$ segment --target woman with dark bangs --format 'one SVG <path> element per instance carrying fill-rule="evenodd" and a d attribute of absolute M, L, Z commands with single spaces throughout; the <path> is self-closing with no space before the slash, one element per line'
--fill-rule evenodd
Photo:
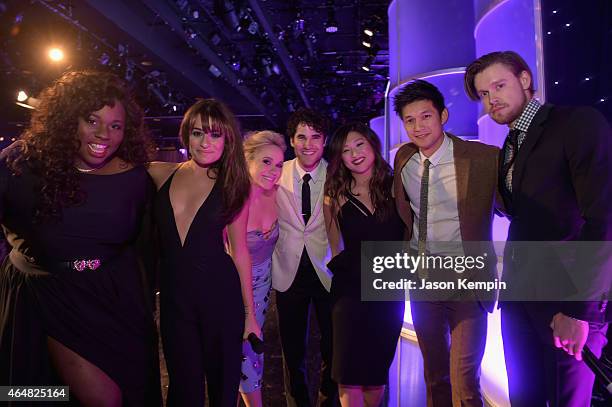
<path fill-rule="evenodd" d="M 161 328 L 163 347 L 169 375 L 168 406 L 203 406 L 205 395 L 204 380 L 206 379 L 210 407 L 236 406 L 241 367 L 242 342 L 251 332 L 261 337 L 260 329 L 255 318 L 251 277 L 251 266 L 246 239 L 250 182 L 237 123 L 232 113 L 221 103 L 212 99 L 200 100 L 187 110 L 180 127 L 180 139 L 188 150 L 190 159 L 183 163 L 152 163 L 150 170 L 158 189 L 155 212 L 161 240 Z M 225 252 L 223 234 L 226 227 L 229 245 L 229 255 Z"/>
<path fill-rule="evenodd" d="M 404 229 L 396 210 L 392 196 L 392 171 L 381 155 L 381 146 L 378 136 L 368 127 L 359 123 L 343 125 L 335 133 L 329 145 L 330 161 L 325 188 L 324 212 L 329 240 L 333 257 L 328 266 L 333 273 L 331 290 L 332 306 L 333 346 L 332 379 L 339 384 L 340 403 L 344 406 L 380 406 L 390 367 L 403 322 L 404 302 L 361 302 L 360 273 L 361 243 L 365 241 L 402 241 Z"/>
<path fill-rule="evenodd" d="M 69 386 L 70 398 L 84 405 L 128 406 L 160 405 L 159 368 L 154 324 L 135 248 L 135 244 L 154 189 L 144 165 L 149 161 L 150 143 L 143 129 L 143 114 L 122 82 L 113 74 L 85 71 L 67 73 L 40 94 L 40 106 L 32 112 L 31 122 L 21 140 L 0 163 L 0 218 L 12 250 L 3 263 L 0 275 L 0 384 L 13 386 L 62 384 Z"/>

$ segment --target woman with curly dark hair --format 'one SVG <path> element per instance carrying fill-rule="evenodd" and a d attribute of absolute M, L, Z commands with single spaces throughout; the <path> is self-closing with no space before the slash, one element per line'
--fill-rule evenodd
<path fill-rule="evenodd" d="M 227 107 L 215 99 L 205 99 L 197 102 L 187 110 L 180 127 L 180 139 L 189 152 L 190 159 L 183 163 L 151 163 L 150 172 L 158 188 L 155 213 L 161 240 L 161 296 L 160 301 L 162 342 L 169 375 L 168 406 L 203 406 L 205 393 L 204 384 L 206 379 L 210 407 L 236 406 L 241 367 L 242 342 L 252 332 L 261 338 L 261 332 L 256 320 L 253 300 L 251 264 L 246 239 L 250 186 L 250 181 L 237 122 Z M 229 246 L 229 255 L 225 252 L 223 232 L 226 227 Z"/>
<path fill-rule="evenodd" d="M 148 305 L 135 244 L 154 189 L 145 167 L 149 160 L 150 144 L 143 129 L 143 114 L 122 82 L 113 74 L 89 71 L 68 72 L 41 93 L 39 106 L 32 114 L 31 122 L 22 139 L 0 163 L 0 218 L 12 250 L 0 269 L 0 380 L 3 385 L 17 386 L 63 384 L 69 386 L 70 397 L 84 405 L 158 405 L 160 400 L 159 367 L 156 355 L 156 338 L 151 309 Z"/>
<path fill-rule="evenodd" d="M 378 136 L 368 127 L 359 123 L 343 125 L 334 134 L 329 145 L 330 160 L 325 188 L 324 212 L 327 231 L 333 257 L 328 266 L 333 273 L 331 289 L 332 308 L 333 344 L 332 379 L 339 384 L 341 406 L 380 406 L 390 367 L 403 322 L 404 302 L 361 302 L 360 272 L 361 243 L 365 241 L 402 241 L 404 227 L 395 209 L 392 193 L 392 171 L 381 155 L 381 146 Z"/>

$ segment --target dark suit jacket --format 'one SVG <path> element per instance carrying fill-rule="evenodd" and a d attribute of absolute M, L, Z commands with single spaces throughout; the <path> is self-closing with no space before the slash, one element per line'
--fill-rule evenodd
<path fill-rule="evenodd" d="M 448 133 L 453 143 L 454 158 L 455 166 L 460 230 L 462 241 L 492 242 L 492 223 L 496 204 L 501 207 L 501 199 L 497 193 L 497 177 L 499 153 L 499 148 L 481 143 L 466 141 Z M 419 150 L 412 142 L 400 147 L 395 157 L 394 168 L 394 191 L 397 209 L 406 227 L 405 239 L 410 240 L 412 236 L 413 220 L 413 214 L 408 196 L 402 183 L 401 173 L 408 160 Z M 491 244 L 487 249 L 489 259 L 493 264 L 489 264 L 486 271 L 487 277 L 490 281 L 496 277 L 495 265 L 496 261 L 495 253 Z M 485 309 L 492 311 L 495 292 L 485 295 L 481 292 L 478 296 Z"/>
<path fill-rule="evenodd" d="M 513 187 L 512 198 L 505 203 L 511 222 L 507 241 L 588 241 L 599 242 L 612 240 L 612 132 L 605 118 L 596 109 L 585 107 L 577 108 L 552 106 L 548 103 L 540 108 L 529 127 L 527 135 L 516 157 L 512 183 Z M 573 260 L 561 259 L 557 271 L 548 273 L 547 280 L 540 283 L 558 285 L 573 281 L 586 286 L 580 289 L 589 291 L 589 298 L 598 298 L 602 301 L 588 302 L 565 302 L 556 304 L 557 310 L 575 318 L 595 322 L 601 322 L 606 319 L 606 303 L 612 282 L 612 254 L 608 243 L 600 246 L 599 252 L 594 250 Z M 504 275 L 526 273 L 518 266 L 513 268 L 508 255 L 504 255 Z M 500 173 L 500 184 L 505 175 Z"/>

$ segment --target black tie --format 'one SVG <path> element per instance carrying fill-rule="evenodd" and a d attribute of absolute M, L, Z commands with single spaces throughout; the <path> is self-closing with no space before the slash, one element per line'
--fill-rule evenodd
<path fill-rule="evenodd" d="M 515 161 L 519 148 L 518 137 L 520 135 L 521 131 L 517 129 L 511 129 L 508 135 L 504 151 L 504 156 L 503 174 L 505 182 L 506 189 L 510 192 L 512 192 L 512 181 L 513 165 Z"/>
<path fill-rule="evenodd" d="M 302 192 L 302 213 L 305 225 L 307 224 L 309 219 L 311 215 L 311 196 L 309 182 L 312 178 L 310 174 L 306 173 L 303 177 Z"/>

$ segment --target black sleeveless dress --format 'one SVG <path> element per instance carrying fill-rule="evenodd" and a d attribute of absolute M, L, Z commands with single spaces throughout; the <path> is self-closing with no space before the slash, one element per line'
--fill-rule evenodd
<path fill-rule="evenodd" d="M 340 208 L 339 224 L 344 244 L 344 250 L 332 259 L 328 265 L 333 274 L 331 289 L 332 308 L 333 345 L 332 379 L 341 385 L 360 385 L 379 386 L 387 383 L 389 369 L 392 362 L 403 323 L 404 302 L 361 302 L 360 273 L 361 241 L 399 241 L 403 240 L 404 226 L 394 207 L 389 217 L 382 222 L 373 214 L 356 197 L 350 196 L 346 203 Z"/>
<path fill-rule="evenodd" d="M 236 406 L 241 367 L 242 339 L 245 315 L 238 272 L 230 256 L 224 251 L 223 230 L 227 224 L 222 217 L 222 192 L 217 181 L 196 214 L 188 231 L 182 247 L 170 199 L 169 190 L 175 171 L 159 190 L 156 199 L 155 215 L 161 242 L 161 278 L 160 310 L 162 340 L 169 376 L 168 406 L 203 406 L 205 393 L 204 382 L 206 378 L 210 406 Z"/>
<path fill-rule="evenodd" d="M 51 385 L 60 383 L 48 360 L 47 337 L 53 338 L 105 372 L 121 389 L 124 406 L 157 405 L 161 403 L 157 341 L 149 292 L 145 290 L 135 246 L 144 216 L 154 193 L 154 186 L 143 166 L 113 175 L 79 174 L 80 189 L 88 195 L 83 205 L 65 208 L 59 221 L 34 222 L 33 214 L 40 198 L 41 180 L 26 167 L 20 176 L 13 175 L 3 159 L 0 163 L 0 214 L 3 227 L 12 251 L 0 267 L 0 385 Z M 75 260 L 101 260 L 95 270 L 85 266 L 80 272 L 70 266 Z"/>

